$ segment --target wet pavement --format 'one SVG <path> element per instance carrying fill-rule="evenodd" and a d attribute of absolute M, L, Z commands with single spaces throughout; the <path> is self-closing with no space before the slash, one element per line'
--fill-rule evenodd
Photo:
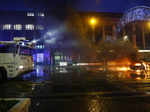
<path fill-rule="evenodd" d="M 36 70 L 31 73 L 29 73 L 11 80 L 9 80 L 0 84 L 1 91 L 0 92 L 0 97 L 7 97 L 5 98 L 12 97 L 23 98 L 27 97 L 31 98 L 32 104 L 31 102 L 30 112 L 52 112 L 50 111 L 57 112 L 76 112 L 74 111 L 83 112 L 140 112 L 150 112 L 150 79 L 143 77 L 138 78 L 136 77 L 129 77 L 129 73 L 121 72 L 80 72 L 65 73 L 57 74 L 51 73 L 49 69 L 51 67 L 45 66 L 40 65 L 36 67 Z"/>

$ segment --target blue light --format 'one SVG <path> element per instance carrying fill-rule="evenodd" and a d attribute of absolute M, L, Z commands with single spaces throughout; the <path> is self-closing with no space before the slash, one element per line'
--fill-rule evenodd
<path fill-rule="evenodd" d="M 42 45 L 38 46 L 41 48 L 39 49 L 42 49 Z"/>
<path fill-rule="evenodd" d="M 39 49 L 44 49 L 46 47 L 43 45 L 36 45 L 36 48 Z"/>
<path fill-rule="evenodd" d="M 0 44 L 0 47 L 3 47 L 7 45 Z"/>
<path fill-rule="evenodd" d="M 25 43 L 23 42 L 20 44 L 23 46 L 25 46 Z"/>
<path fill-rule="evenodd" d="M 131 22 L 136 21 L 143 21 L 144 20 L 145 21 L 150 19 L 150 7 L 144 6 L 138 6 L 130 9 L 126 12 L 121 20 L 121 23 L 123 26 Z"/>
<path fill-rule="evenodd" d="M 32 43 L 37 43 L 37 40 L 33 40 Z"/>

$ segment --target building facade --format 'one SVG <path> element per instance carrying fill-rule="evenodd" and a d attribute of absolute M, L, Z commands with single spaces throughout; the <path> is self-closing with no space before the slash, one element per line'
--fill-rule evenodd
<path fill-rule="evenodd" d="M 130 9 L 125 12 L 120 22 L 120 26 L 122 34 L 122 37 L 125 37 L 133 43 L 134 47 L 137 47 L 139 49 L 146 50 L 150 49 L 150 7 L 142 6 L 137 6 L 139 7 L 135 7 Z"/>
<path fill-rule="evenodd" d="M 119 33 L 118 28 L 118 24 L 123 14 L 121 13 L 108 13 L 104 12 L 106 13 L 100 12 L 82 12 L 84 13 L 80 13 L 81 19 L 82 17 L 82 22 L 83 22 L 85 27 L 88 28 L 87 35 L 88 33 L 89 38 L 91 38 L 93 34 L 92 32 L 95 32 L 94 33 L 95 42 L 96 43 L 102 40 L 115 40 L 117 39 L 118 31 Z M 89 20 L 92 18 L 95 18 L 97 22 L 94 28 L 94 31 L 93 31 L 93 27 L 89 24 Z"/>
<path fill-rule="evenodd" d="M 44 26 L 41 21 L 44 21 L 45 15 L 45 13 L 43 12 L 39 12 L 17 11 L 0 11 L 0 40 L 6 41 L 13 40 L 14 37 L 23 37 L 27 39 L 28 40 L 32 40 L 38 38 L 40 38 L 41 34 L 44 29 Z"/>

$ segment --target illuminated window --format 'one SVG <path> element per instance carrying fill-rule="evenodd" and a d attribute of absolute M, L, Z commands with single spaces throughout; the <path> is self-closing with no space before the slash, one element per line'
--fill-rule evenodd
<path fill-rule="evenodd" d="M 61 58 L 62 61 L 64 58 L 64 56 L 60 56 Z"/>
<path fill-rule="evenodd" d="M 55 58 L 54 56 L 55 60 L 60 60 L 60 56 L 55 56 Z"/>
<path fill-rule="evenodd" d="M 36 48 L 38 49 L 42 49 L 46 46 L 42 45 L 36 45 Z"/>
<path fill-rule="evenodd" d="M 38 30 L 44 30 L 44 27 L 41 25 L 37 25 L 36 28 Z"/>
<path fill-rule="evenodd" d="M 11 28 L 11 24 L 7 24 L 3 25 L 3 30 L 10 30 Z"/>
<path fill-rule="evenodd" d="M 21 24 L 18 24 L 14 25 L 14 30 L 22 30 L 22 25 Z"/>
<path fill-rule="evenodd" d="M 28 11 L 27 16 L 34 16 L 34 13 L 33 12 L 29 12 Z"/>
<path fill-rule="evenodd" d="M 34 25 L 32 24 L 27 24 L 29 25 L 25 25 L 25 29 L 28 30 L 34 30 Z"/>
<path fill-rule="evenodd" d="M 43 62 L 44 60 L 44 54 L 42 53 L 38 53 L 37 56 L 37 62 Z"/>
<path fill-rule="evenodd" d="M 38 13 L 38 16 L 44 17 L 46 15 L 43 13 Z"/>

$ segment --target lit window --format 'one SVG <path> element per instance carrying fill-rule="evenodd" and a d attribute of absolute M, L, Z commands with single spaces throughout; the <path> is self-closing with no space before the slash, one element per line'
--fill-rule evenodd
<path fill-rule="evenodd" d="M 34 25 L 32 24 L 27 24 L 29 25 L 25 25 L 26 30 L 34 30 Z"/>
<path fill-rule="evenodd" d="M 11 28 L 11 24 L 7 24 L 3 25 L 3 30 L 10 30 Z"/>
<path fill-rule="evenodd" d="M 28 11 L 27 16 L 34 16 L 34 13 L 30 12 L 29 13 Z"/>
<path fill-rule="evenodd" d="M 42 49 L 46 46 L 42 45 L 36 45 L 36 48 L 41 49 Z"/>
<path fill-rule="evenodd" d="M 43 13 L 38 13 L 38 16 L 44 17 L 46 15 Z"/>
<path fill-rule="evenodd" d="M 41 25 L 37 25 L 36 28 L 38 30 L 44 30 L 44 27 Z"/>
<path fill-rule="evenodd" d="M 22 30 L 22 25 L 21 24 L 18 24 L 14 25 L 14 30 Z"/>
<path fill-rule="evenodd" d="M 54 59 L 56 60 L 60 60 L 60 56 L 55 56 Z"/>

